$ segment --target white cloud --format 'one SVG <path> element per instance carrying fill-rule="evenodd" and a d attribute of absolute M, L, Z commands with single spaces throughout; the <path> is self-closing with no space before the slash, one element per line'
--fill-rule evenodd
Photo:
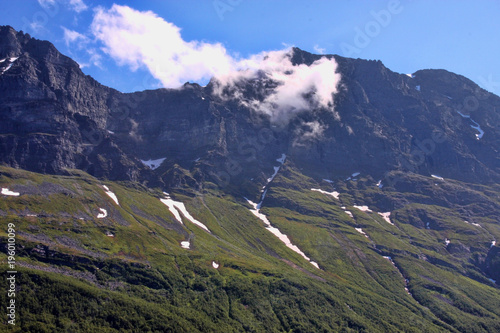
<path fill-rule="evenodd" d="M 336 73 L 337 65 L 334 59 L 321 58 L 309 66 L 304 64 L 298 65 L 293 65 L 291 59 L 293 49 L 277 51 L 264 52 L 249 59 L 238 61 L 238 68 L 244 70 L 237 72 L 233 71 L 225 74 L 216 76 L 219 86 L 216 92 L 223 97 L 242 98 L 238 83 L 245 80 L 265 77 L 277 86 L 273 89 L 265 93 L 262 100 L 257 99 L 242 101 L 242 103 L 271 116 L 272 121 L 286 123 L 293 115 L 304 110 L 322 107 L 329 108 L 333 113 L 333 96 L 337 91 L 337 87 L 340 80 L 340 74 Z M 229 90 L 229 94 L 224 93 Z"/>
<path fill-rule="evenodd" d="M 40 5 L 41 6 L 45 8 L 45 7 L 52 6 L 55 4 L 55 0 L 38 0 L 38 2 Z"/>
<path fill-rule="evenodd" d="M 89 38 L 86 36 L 76 31 L 65 28 L 67 27 L 61 26 L 64 32 L 64 39 L 66 46 L 69 46 L 69 44 L 79 41 L 80 41 L 79 46 L 80 48 L 84 46 L 82 45 L 85 44 L 89 42 Z"/>
<path fill-rule="evenodd" d="M 79 13 L 88 9 L 88 6 L 82 1 L 84 0 L 69 0 L 69 4 L 72 10 L 77 11 L 75 12 Z"/>
<path fill-rule="evenodd" d="M 93 33 L 104 45 L 103 50 L 120 64 L 129 66 L 133 71 L 141 67 L 146 67 L 154 77 L 160 80 L 165 87 L 177 87 L 189 80 L 199 81 L 209 79 L 217 73 L 228 72 L 233 66 L 233 59 L 227 53 L 223 45 L 219 43 L 212 44 L 204 42 L 195 41 L 187 42 L 182 39 L 179 28 L 159 17 L 151 11 L 141 12 L 126 6 L 120 6 L 115 4 L 108 10 L 97 8 L 91 28 Z"/>
<path fill-rule="evenodd" d="M 142 12 L 129 7 L 114 4 L 109 10 L 98 6 L 95 12 L 91 30 L 97 40 L 103 43 L 102 50 L 114 59 L 118 64 L 128 66 L 134 71 L 140 68 L 145 68 L 166 87 L 178 87 L 187 81 L 206 81 L 214 77 L 215 93 L 224 98 L 240 99 L 241 103 L 271 116 L 272 121 L 288 121 L 293 115 L 302 110 L 321 107 L 333 109 L 333 96 L 337 91 L 340 74 L 336 73 L 337 65 L 334 59 L 323 58 L 316 61 L 311 65 L 293 65 L 291 60 L 292 48 L 279 51 L 263 52 L 245 59 L 240 59 L 229 54 L 222 44 L 197 41 L 186 41 L 182 39 L 181 29 L 150 11 Z M 240 87 L 245 80 L 251 80 L 258 77 L 267 80 L 274 88 L 265 88 L 261 98 L 245 99 L 245 93 Z"/>
<path fill-rule="evenodd" d="M 67 6 L 72 10 L 78 13 L 79 13 L 88 9 L 88 7 L 84 2 L 83 0 L 58 0 L 57 2 Z M 38 3 L 44 8 L 48 8 L 52 7 L 56 5 L 56 0 L 38 0 Z"/>
<path fill-rule="evenodd" d="M 323 136 L 324 132 L 328 127 L 328 125 L 322 125 L 319 121 L 316 120 L 308 122 L 303 122 L 296 128 L 294 132 L 295 136 L 293 143 L 294 146 L 306 146 L 312 142 L 321 139 Z"/>
<path fill-rule="evenodd" d="M 324 54 L 326 53 L 326 49 L 324 48 L 322 48 L 318 45 L 314 45 L 314 48 L 313 46 L 314 51 L 318 53 L 319 54 Z"/>

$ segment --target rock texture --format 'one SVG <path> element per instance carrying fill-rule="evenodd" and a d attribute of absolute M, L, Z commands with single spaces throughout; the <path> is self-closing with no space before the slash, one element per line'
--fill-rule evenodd
<path fill-rule="evenodd" d="M 187 182 L 200 185 L 204 179 L 221 185 L 238 184 L 251 178 L 264 179 L 283 152 L 307 174 L 320 178 L 346 178 L 355 172 L 361 172 L 392 185 L 387 173 L 396 170 L 476 182 L 488 183 L 500 180 L 500 98 L 483 90 L 467 78 L 442 70 L 424 70 L 414 73 L 412 77 L 390 71 L 379 61 L 370 61 L 334 56 L 343 79 L 335 99 L 335 111 L 319 109 L 300 113 L 284 126 L 271 123 L 268 117 L 245 106 L 236 99 L 222 99 L 213 93 L 213 81 L 205 87 L 187 83 L 180 90 L 164 89 L 124 94 L 102 85 L 82 73 L 77 63 L 59 53 L 51 43 L 34 39 L 9 27 L 0 27 L 0 59 L 9 59 L 2 63 L 0 81 L 0 163 L 33 171 L 59 174 L 70 168 L 78 168 L 103 178 L 153 182 L 154 184 Z M 321 57 L 294 48 L 292 59 L 294 64 L 310 64 Z M 258 88 L 270 82 L 242 82 L 243 98 L 263 95 Z M 139 160 L 166 159 L 159 168 L 152 171 Z M 322 134 L 314 137 L 307 136 L 308 124 L 313 122 L 322 127 Z"/>

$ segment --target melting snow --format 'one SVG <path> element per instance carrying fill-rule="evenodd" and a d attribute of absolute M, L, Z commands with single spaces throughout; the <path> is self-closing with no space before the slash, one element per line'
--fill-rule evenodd
<path fill-rule="evenodd" d="M 21 193 L 11 191 L 7 188 L 3 188 L 1 189 L 1 193 L 2 195 L 11 196 L 19 196 L 20 194 Z"/>
<path fill-rule="evenodd" d="M 422 86 L 418 85 L 414 88 L 418 91 L 421 91 L 421 87 Z"/>
<path fill-rule="evenodd" d="M 140 161 L 151 169 L 154 170 L 158 168 L 164 161 L 167 158 L 159 158 L 161 159 L 151 160 L 151 159 L 147 161 L 143 160 Z"/>
<path fill-rule="evenodd" d="M 476 134 L 476 136 L 477 140 L 481 139 L 483 136 L 485 132 L 483 131 L 478 123 L 471 119 L 470 119 L 475 125 L 476 126 L 472 125 L 469 125 L 473 128 L 476 129 L 479 133 L 480 134 Z"/>
<path fill-rule="evenodd" d="M 385 213 L 378 212 L 379 215 L 382 216 L 383 219 L 387 222 L 392 225 L 394 225 L 390 219 L 391 212 L 383 212 Z"/>
<path fill-rule="evenodd" d="M 339 197 L 340 193 L 336 191 L 330 192 L 325 191 L 320 189 L 316 189 L 312 188 L 311 191 L 316 191 L 324 194 L 329 195 L 335 198 L 335 199 L 339 199 Z"/>
<path fill-rule="evenodd" d="M 414 75 L 412 74 L 406 74 L 408 77 L 413 78 L 414 78 Z"/>
<path fill-rule="evenodd" d="M 496 241 L 494 239 L 491 243 L 491 247 L 495 246 L 496 245 Z"/>
<path fill-rule="evenodd" d="M 106 209 L 100 208 L 101 214 L 100 212 L 97 216 L 97 218 L 101 219 L 107 217 L 108 214 L 107 213 Z"/>
<path fill-rule="evenodd" d="M 381 189 L 382 188 L 383 188 L 382 180 L 379 180 L 377 184 L 376 185 L 377 187 Z"/>
<path fill-rule="evenodd" d="M 105 193 L 112 199 L 113 199 L 115 203 L 119 206 L 119 204 L 117 196 L 112 192 L 111 192 L 107 186 L 103 185 L 104 190 L 105 188 Z"/>
<path fill-rule="evenodd" d="M 0 63 L 3 63 L 6 59 L 5 57 L 4 59 L 0 59 Z"/>
<path fill-rule="evenodd" d="M 217 269 L 219 266 L 219 264 L 214 261 L 212 261 L 212 264 L 213 268 Z"/>
<path fill-rule="evenodd" d="M 274 171 L 273 175 L 269 178 L 267 179 L 267 183 L 269 183 L 274 180 L 274 179 L 279 171 L 281 167 L 282 166 L 276 166 L 278 167 L 274 167 Z M 286 154 L 283 153 L 281 157 L 276 160 L 278 162 L 282 165 L 283 165 L 286 159 Z"/>
<path fill-rule="evenodd" d="M 368 238 L 368 235 L 361 229 L 363 228 L 355 228 L 356 231 L 362 234 L 366 237 Z"/>
<path fill-rule="evenodd" d="M 106 131 L 110 134 L 115 134 L 113 131 L 108 130 Z"/>
<path fill-rule="evenodd" d="M 477 223 L 472 223 L 472 225 L 479 227 L 481 227 L 481 225 Z"/>
<path fill-rule="evenodd" d="M 185 207 L 184 203 L 172 200 L 168 194 L 164 192 L 166 196 L 165 200 L 164 198 L 159 200 L 166 205 L 169 209 L 176 219 L 176 220 L 182 224 L 182 220 L 179 211 L 184 215 L 184 217 L 191 221 L 192 223 L 205 230 L 210 233 L 210 231 L 204 224 L 197 220 L 189 213 Z"/>
<path fill-rule="evenodd" d="M 436 175 L 431 175 L 431 177 L 441 180 L 444 180 L 444 178 L 440 176 Z"/>
<path fill-rule="evenodd" d="M 476 139 L 478 140 L 482 138 L 485 132 L 483 131 L 478 123 L 472 119 L 471 119 L 470 115 L 465 115 L 459 111 L 457 111 L 463 118 L 467 118 L 468 119 L 476 125 L 469 125 L 474 129 L 476 129 L 479 133 L 480 134 L 476 134 Z"/>
<path fill-rule="evenodd" d="M 254 208 L 249 210 L 253 214 L 262 221 L 263 221 L 266 226 L 265 228 L 279 239 L 289 248 L 300 255 L 314 266 L 319 269 L 320 269 L 319 265 L 308 257 L 295 245 L 293 245 L 287 235 L 283 234 L 278 228 L 272 226 L 270 222 L 264 214 L 260 213 L 260 209 L 267 193 L 267 184 L 263 189 L 263 194 L 261 195 L 261 199 L 259 203 L 255 203 L 250 200 L 246 198 L 244 199 Z M 278 172 L 281 166 L 277 167 L 274 167 L 275 171 L 273 175 L 268 180 L 268 184 L 272 181 Z M 276 161 L 283 165 L 286 159 L 286 154 L 282 154 L 281 158 L 277 159 Z"/>
<path fill-rule="evenodd" d="M 445 239 L 445 243 L 447 247 L 449 245 L 451 241 L 449 239 Z"/>
<path fill-rule="evenodd" d="M 335 183 L 331 180 L 327 179 L 323 179 L 323 181 L 325 181 L 329 183 Z"/>
<path fill-rule="evenodd" d="M 349 211 L 345 210 L 346 215 L 347 214 L 352 218 L 354 218 L 352 213 Z"/>
<path fill-rule="evenodd" d="M 352 207 L 354 207 L 362 211 L 367 212 L 372 212 L 372 210 L 367 207 L 369 206 L 359 206 L 355 205 Z"/>
<path fill-rule="evenodd" d="M 188 241 L 183 241 L 180 243 L 182 248 L 186 249 L 190 249 L 190 242 Z"/>
<path fill-rule="evenodd" d="M 300 255 L 309 262 L 316 267 L 319 268 L 319 266 L 308 257 L 295 245 L 293 245 L 287 235 L 283 234 L 278 228 L 272 226 L 270 222 L 264 214 L 260 213 L 260 208 L 262 201 L 258 204 L 255 203 L 246 198 L 245 199 L 251 204 L 254 209 L 249 210 L 257 217 L 266 224 L 266 229 L 273 234 L 278 238 L 289 248 Z"/>

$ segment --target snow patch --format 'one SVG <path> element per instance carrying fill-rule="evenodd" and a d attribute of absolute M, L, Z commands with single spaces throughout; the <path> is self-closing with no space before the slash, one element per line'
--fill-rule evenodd
<path fill-rule="evenodd" d="M 485 132 L 481 129 L 480 125 L 472 119 L 469 119 L 476 125 L 469 125 L 473 128 L 476 129 L 479 133 L 480 134 L 476 134 L 476 139 L 479 140 L 482 138 Z"/>
<path fill-rule="evenodd" d="M 188 241 L 182 241 L 180 244 L 182 248 L 186 249 L 190 249 L 190 242 Z"/>
<path fill-rule="evenodd" d="M 97 218 L 101 219 L 106 217 L 108 216 L 107 211 L 106 209 L 100 208 L 101 214 L 100 212 L 97 216 Z"/>
<path fill-rule="evenodd" d="M 328 179 L 324 179 L 322 180 L 331 184 L 335 182 L 333 181 Z"/>
<path fill-rule="evenodd" d="M 354 207 L 362 211 L 367 212 L 372 212 L 372 210 L 367 207 L 369 206 L 359 206 L 355 205 L 352 207 Z"/>
<path fill-rule="evenodd" d="M 376 185 L 378 188 L 382 189 L 383 187 L 382 180 L 379 180 Z"/>
<path fill-rule="evenodd" d="M 105 192 L 119 207 L 119 204 L 117 196 L 112 192 L 111 192 L 107 186 L 103 185 L 104 190 L 105 188 Z"/>
<path fill-rule="evenodd" d="M 426 229 L 430 229 L 430 224 L 428 221 L 426 224 Z"/>
<path fill-rule="evenodd" d="M 111 237 L 115 237 L 115 235 L 109 231 L 106 231 L 106 236 Z"/>
<path fill-rule="evenodd" d="M 214 261 L 212 261 L 212 264 L 213 268 L 218 269 L 219 265 L 219 264 Z"/>
<path fill-rule="evenodd" d="M 479 133 L 480 134 L 476 134 L 476 139 L 479 140 L 482 138 L 485 132 L 483 131 L 478 123 L 472 119 L 470 115 L 465 115 L 459 111 L 455 111 L 458 113 L 464 118 L 469 119 L 472 123 L 473 121 L 474 125 L 469 125 L 472 127 L 470 128 L 476 129 Z"/>
<path fill-rule="evenodd" d="M 496 245 L 496 241 L 494 239 L 491 243 L 491 246 L 489 247 L 492 247 Z"/>
<path fill-rule="evenodd" d="M 444 178 L 440 176 L 436 175 L 431 175 L 431 177 L 441 180 L 444 180 Z"/>
<path fill-rule="evenodd" d="M 336 191 L 331 192 L 323 191 L 325 190 L 311 188 L 311 191 L 316 191 L 324 194 L 329 195 L 335 198 L 335 199 L 339 199 L 339 197 L 340 193 Z"/>
<path fill-rule="evenodd" d="M 114 134 L 115 134 L 113 131 L 107 130 L 108 133 L 113 135 Z"/>
<path fill-rule="evenodd" d="M 414 75 L 412 74 L 406 74 L 408 77 L 413 78 L 414 78 Z"/>
<path fill-rule="evenodd" d="M 276 161 L 283 165 L 286 159 L 286 154 L 282 153 L 282 155 L 280 159 L 279 157 Z"/>
<path fill-rule="evenodd" d="M 493 283 L 496 284 L 496 280 L 494 280 L 490 278 L 488 280 Z"/>
<path fill-rule="evenodd" d="M 245 200 L 254 208 L 249 211 L 258 218 L 265 224 L 265 228 L 279 239 L 289 248 L 300 255 L 314 266 L 319 269 L 319 265 L 304 254 L 296 245 L 292 244 L 290 240 L 287 235 L 283 234 L 278 228 L 272 226 L 270 222 L 264 214 L 260 213 L 261 207 L 267 193 L 269 183 L 272 181 L 279 171 L 281 166 L 277 166 L 279 167 L 274 167 L 275 172 L 268 180 L 267 185 L 263 187 L 261 198 L 259 203 L 252 202 L 252 201 L 245 197 Z M 281 157 L 276 160 L 278 162 L 283 165 L 286 159 L 286 154 L 283 153 Z"/>
<path fill-rule="evenodd" d="M 352 212 L 345 210 L 345 213 L 351 217 L 352 218 L 354 218 Z"/>
<path fill-rule="evenodd" d="M 361 229 L 363 228 L 355 228 L 355 230 L 363 235 L 367 238 L 368 238 L 368 235 Z"/>
<path fill-rule="evenodd" d="M 197 220 L 189 213 L 185 207 L 184 203 L 172 200 L 168 194 L 164 192 L 166 196 L 165 200 L 164 198 L 159 200 L 166 205 L 179 223 L 183 224 L 182 221 L 179 211 L 180 212 L 184 215 L 185 219 L 186 218 L 194 224 L 210 233 L 210 230 L 201 222 Z"/>
<path fill-rule="evenodd" d="M 1 189 L 1 193 L 2 195 L 11 196 L 19 196 L 20 194 L 21 193 L 11 191 L 7 188 L 3 188 Z"/>
<path fill-rule="evenodd" d="M 394 225 L 390 219 L 391 212 L 378 212 L 379 215 L 387 222 L 392 225 Z"/>
<path fill-rule="evenodd" d="M 145 161 L 146 160 L 142 160 L 140 161 L 151 169 L 154 170 L 158 168 L 165 160 L 167 158 L 159 158 L 161 159 L 151 160 L 152 159 Z"/>
<path fill-rule="evenodd" d="M 8 58 L 3 58 L 5 59 L 0 59 L 0 63 L 2 63 Z"/>
<path fill-rule="evenodd" d="M 418 85 L 414 88 L 418 91 L 421 91 L 421 87 L 422 86 Z"/>
<path fill-rule="evenodd" d="M 451 241 L 450 240 L 446 238 L 445 241 L 446 246 L 448 246 L 449 245 Z"/>

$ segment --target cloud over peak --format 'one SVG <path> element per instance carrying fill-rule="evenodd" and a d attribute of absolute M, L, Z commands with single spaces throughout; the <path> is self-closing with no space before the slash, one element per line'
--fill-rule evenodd
<path fill-rule="evenodd" d="M 95 11 L 91 30 L 96 39 L 103 44 L 102 50 L 119 64 L 128 66 L 134 71 L 140 68 L 145 68 L 166 87 L 176 88 L 188 81 L 201 82 L 214 78 L 214 92 L 223 98 L 239 99 L 243 104 L 271 116 L 273 121 L 286 121 L 299 111 L 320 107 L 333 109 L 333 98 L 340 80 L 335 60 L 324 57 L 309 65 L 293 65 L 291 60 L 292 48 L 278 51 L 263 52 L 246 58 L 239 58 L 229 53 L 221 43 L 212 43 L 201 41 L 185 41 L 182 37 L 180 28 L 160 17 L 152 11 L 139 11 L 129 7 L 114 4 L 109 10 L 99 6 Z M 244 82 L 258 77 L 268 80 L 271 86 L 260 99 L 246 96 L 240 86 Z M 67 34 L 69 39 L 76 39 L 80 36 Z"/>

